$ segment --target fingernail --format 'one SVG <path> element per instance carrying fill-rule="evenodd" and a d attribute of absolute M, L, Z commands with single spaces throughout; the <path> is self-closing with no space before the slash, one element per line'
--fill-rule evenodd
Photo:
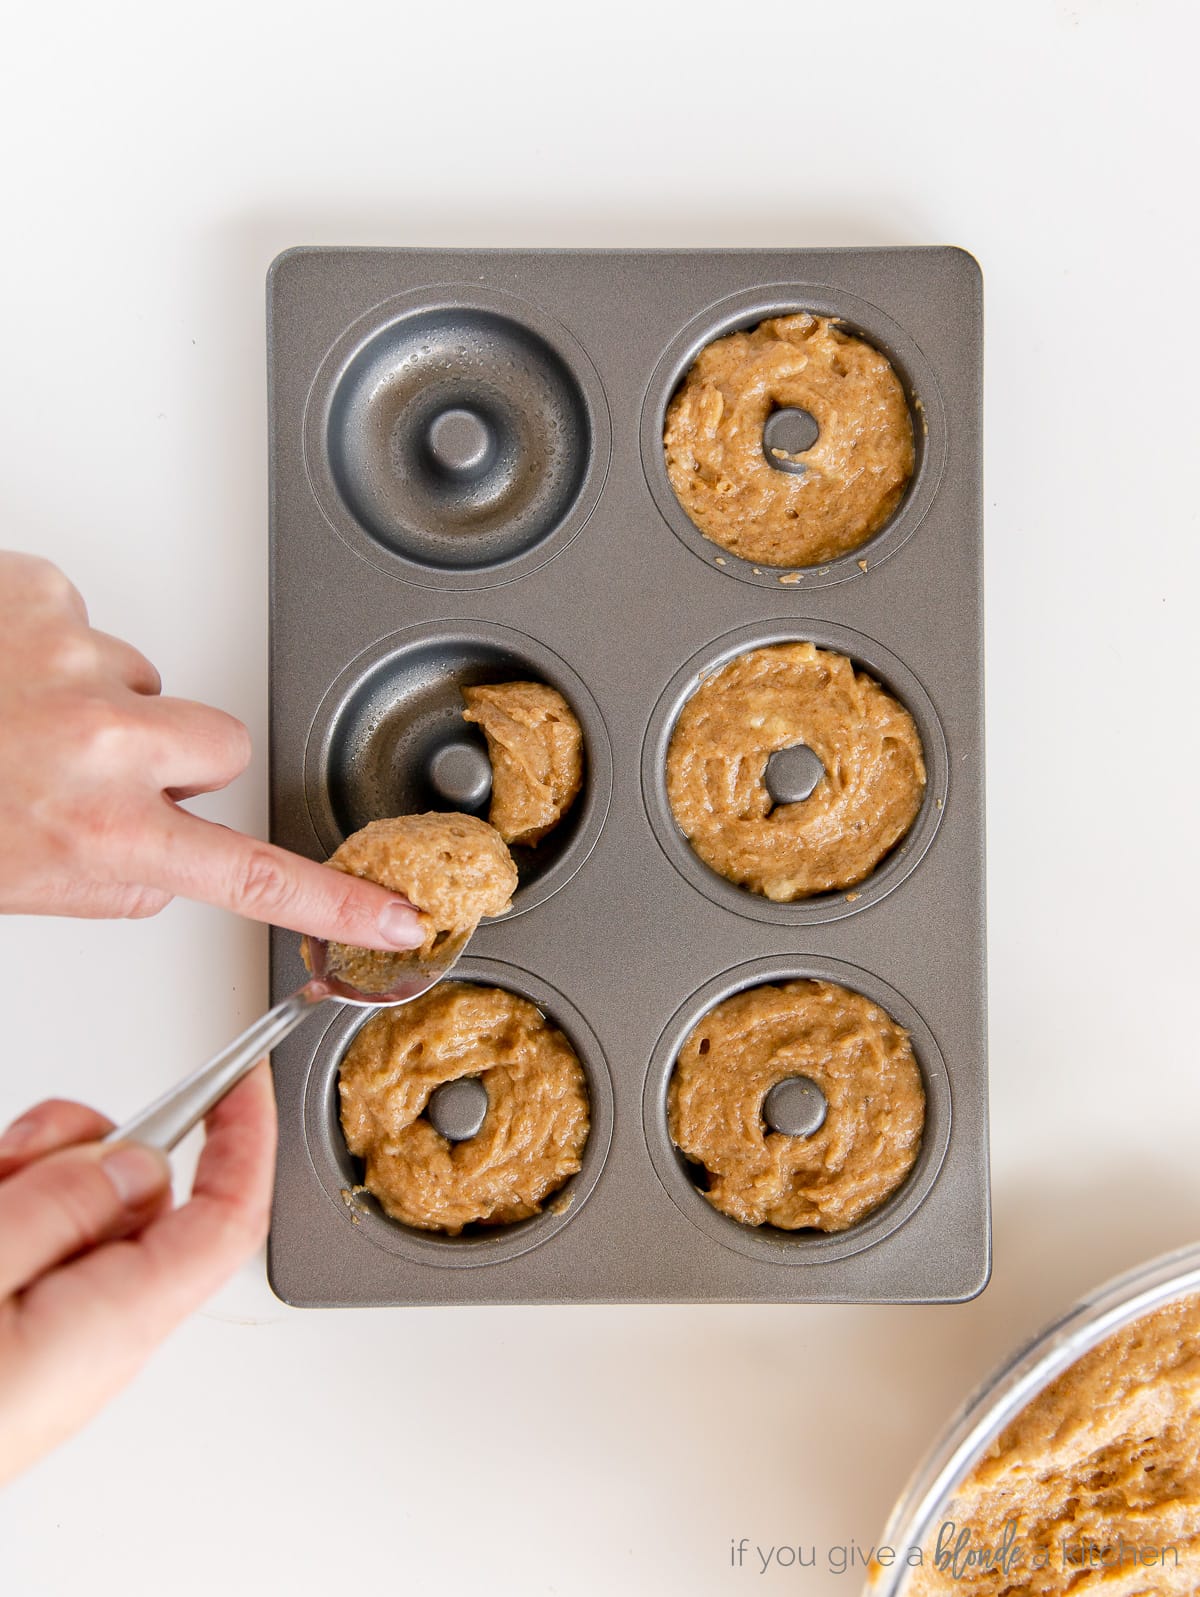
<path fill-rule="evenodd" d="M 12 1157 L 23 1153 L 37 1134 L 38 1122 L 34 1117 L 22 1116 L 8 1127 L 0 1138 L 0 1159 Z"/>
<path fill-rule="evenodd" d="M 417 913 L 413 907 L 401 900 L 395 900 L 382 911 L 377 922 L 380 935 L 392 948 L 403 950 L 415 949 L 425 941 L 425 935 L 417 920 Z"/>
<path fill-rule="evenodd" d="M 169 1178 L 169 1167 L 164 1156 L 143 1144 L 130 1142 L 119 1146 L 102 1160 L 101 1167 L 113 1186 L 123 1206 L 129 1210 L 139 1209 L 164 1188 Z"/>

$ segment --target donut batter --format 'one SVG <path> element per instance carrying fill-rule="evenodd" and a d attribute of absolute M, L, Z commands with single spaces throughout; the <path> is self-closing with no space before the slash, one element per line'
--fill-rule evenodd
<path fill-rule="evenodd" d="M 433 812 L 374 821 L 345 840 L 327 862 L 337 870 L 374 881 L 407 898 L 417 908 L 426 939 L 415 951 L 399 953 L 363 949 L 340 943 L 329 943 L 326 963 L 330 972 L 366 993 L 385 993 L 407 968 L 443 958 L 449 946 L 466 942 L 483 916 L 494 917 L 506 913 L 518 881 L 516 868 L 500 835 L 484 821 L 466 814 Z"/>
<path fill-rule="evenodd" d="M 489 821 L 507 844 L 534 846 L 558 824 L 581 790 L 583 773 L 583 732 L 567 701 L 553 688 L 540 682 L 515 682 L 462 688 L 467 708 L 462 719 L 480 725 L 486 737 L 493 774 Z"/>
<path fill-rule="evenodd" d="M 914 469 L 913 426 L 904 390 L 888 359 L 874 347 L 842 330 L 835 319 L 803 313 L 766 320 L 756 328 L 721 337 L 702 349 L 665 413 L 664 446 L 668 477 L 685 511 L 704 535 L 733 554 L 766 565 L 800 567 L 828 562 L 862 545 L 880 529 L 899 505 Z M 795 407 L 809 412 L 820 428 L 816 443 L 796 457 L 806 469 L 798 474 L 773 468 L 763 453 L 763 427 L 774 409 Z"/>
<path fill-rule="evenodd" d="M 342 1126 L 350 1152 L 365 1162 L 364 1184 L 391 1217 L 408 1225 L 457 1235 L 468 1224 L 502 1225 L 532 1216 L 579 1168 L 589 1129 L 589 1102 L 583 1068 L 566 1038 L 527 1000 L 501 989 L 447 980 L 407 1005 L 379 1010 L 359 1030 L 341 1062 L 339 1085 Z M 489 1108 L 477 1134 L 462 1141 L 448 1142 L 422 1114 L 432 1093 L 442 1082 L 478 1076 L 487 1091 Z"/>
<path fill-rule="evenodd" d="M 671 1139 L 689 1159 L 708 1170 L 706 1198 L 715 1208 L 746 1225 L 768 1224 L 789 1230 L 807 1227 L 829 1232 L 843 1231 L 875 1210 L 901 1185 L 918 1157 L 924 1123 L 926 1095 L 907 1032 L 865 996 L 826 981 L 800 980 L 748 989 L 720 1003 L 696 1024 L 682 1048 L 668 1087 L 668 1120 Z M 806 1076 L 821 1089 L 828 1105 L 824 1123 L 808 1138 L 769 1131 L 762 1117 L 763 1100 L 775 1083 L 793 1076 Z"/>
<path fill-rule="evenodd" d="M 803 643 L 787 643 L 750 650 L 704 680 L 681 711 L 667 752 L 667 792 L 673 815 L 699 857 L 719 874 L 772 900 L 787 902 L 860 884 L 909 830 L 922 806 L 926 777 L 920 738 L 911 716 L 894 698 L 844 656 Z M 803 743 L 817 755 L 825 770 L 808 799 L 774 806 L 764 780 L 770 754 Z"/>
<path fill-rule="evenodd" d="M 904 1588 L 906 1597 L 952 1592 L 991 1597 L 1019 1593 L 1192 1593 L 1200 1589 L 1200 1298 L 1191 1295 L 1144 1316 L 1100 1343 L 1031 1400 L 1002 1433 L 964 1482 L 944 1515 L 976 1548 L 1000 1546 L 1007 1522 L 1017 1521 L 1011 1541 L 1021 1552 L 1006 1570 L 999 1559 L 989 1568 L 939 1567 L 933 1546 Z"/>

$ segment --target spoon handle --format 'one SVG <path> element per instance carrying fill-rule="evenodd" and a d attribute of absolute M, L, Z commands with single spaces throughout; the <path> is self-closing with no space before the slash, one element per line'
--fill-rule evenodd
<path fill-rule="evenodd" d="M 137 1141 L 168 1153 L 251 1068 L 300 1024 L 314 1005 L 330 995 L 328 986 L 323 981 L 311 980 L 246 1029 L 239 1038 L 123 1125 L 113 1130 L 104 1141 Z"/>

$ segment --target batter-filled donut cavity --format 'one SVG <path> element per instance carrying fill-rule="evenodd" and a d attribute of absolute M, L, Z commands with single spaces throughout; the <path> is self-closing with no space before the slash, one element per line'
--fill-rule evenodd
<path fill-rule="evenodd" d="M 712 1207 L 747 1227 L 845 1232 L 881 1207 L 904 1184 L 920 1153 L 926 1105 L 922 1075 L 906 1030 L 869 998 L 829 981 L 805 979 L 748 988 L 719 1003 L 697 1022 L 682 1045 L 668 1085 L 667 1110 L 670 1139 L 692 1167 L 693 1178 Z"/>
<path fill-rule="evenodd" d="M 899 508 L 912 478 L 916 461 L 912 415 L 904 386 L 885 353 L 843 327 L 837 317 L 800 313 L 768 318 L 753 328 L 726 333 L 701 349 L 666 409 L 663 444 L 667 477 L 686 514 L 703 535 L 737 557 L 771 567 L 804 568 L 830 562 L 861 548 L 879 533 Z"/>
<path fill-rule="evenodd" d="M 536 1216 L 580 1169 L 592 1119 L 584 1067 L 567 1037 L 530 1001 L 506 989 L 447 980 L 407 1005 L 379 1010 L 359 1029 L 341 1061 L 339 1076 L 340 1120 L 348 1151 L 362 1163 L 362 1187 L 373 1195 L 386 1215 L 407 1226 L 449 1236 L 512 1224 Z M 450 1083 L 470 1083 L 486 1102 L 480 1119 L 459 1137 L 437 1112 L 437 1099 Z"/>
<path fill-rule="evenodd" d="M 704 679 L 680 711 L 667 750 L 666 787 L 672 815 L 697 856 L 712 870 L 741 887 L 778 903 L 792 903 L 821 893 L 848 890 L 863 882 L 905 837 L 921 809 L 927 780 L 921 738 L 909 710 L 846 656 L 802 641 L 752 648 Z"/>

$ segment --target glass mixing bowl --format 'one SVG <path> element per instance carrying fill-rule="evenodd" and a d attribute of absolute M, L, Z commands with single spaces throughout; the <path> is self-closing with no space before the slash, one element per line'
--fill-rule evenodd
<path fill-rule="evenodd" d="M 897 1561 L 890 1569 L 874 1565 L 864 1589 L 864 1597 L 899 1597 L 912 1570 L 903 1562 L 903 1550 L 927 1544 L 935 1527 L 944 1522 L 951 1501 L 966 1476 L 1005 1426 L 1042 1390 L 1086 1352 L 1129 1323 L 1176 1298 L 1200 1291 L 1200 1242 L 1156 1258 L 1103 1284 L 1046 1328 L 999 1368 L 960 1409 L 903 1490 L 878 1545 L 896 1549 Z"/>

